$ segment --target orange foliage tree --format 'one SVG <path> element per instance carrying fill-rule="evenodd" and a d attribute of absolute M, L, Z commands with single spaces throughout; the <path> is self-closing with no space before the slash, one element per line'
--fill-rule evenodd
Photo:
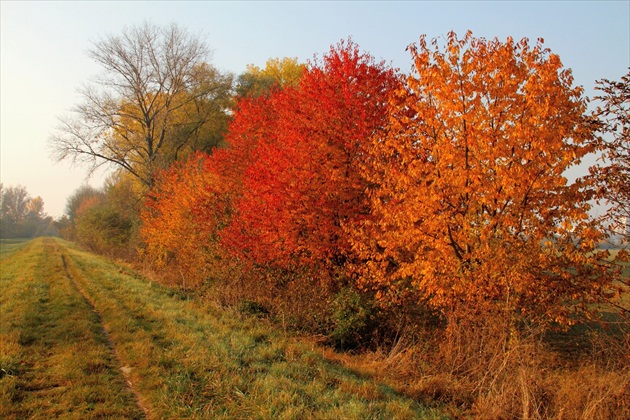
<path fill-rule="evenodd" d="M 257 263 L 288 270 L 307 267 L 317 268 L 319 273 L 328 273 L 344 265 L 351 248 L 342 226 L 363 216 L 367 211 L 364 193 L 366 185 L 358 170 L 363 144 L 385 124 L 387 98 L 399 81 L 394 71 L 360 51 L 356 44 L 350 41 L 333 46 L 320 62 L 313 63 L 304 73 L 298 85 L 272 92 L 269 96 L 243 103 L 233 120 L 227 139 L 231 146 L 249 145 L 249 163 L 242 173 L 242 194 L 235 204 L 235 215 L 231 225 L 222 235 L 224 241 L 243 258 Z"/>
<path fill-rule="evenodd" d="M 477 317 L 494 313 L 509 318 L 568 323 L 573 313 L 601 294 L 608 269 L 599 262 L 596 245 L 600 235 L 588 217 L 590 192 L 580 182 L 569 184 L 563 173 L 591 151 L 593 132 L 584 115 L 586 105 L 580 87 L 572 87 L 571 71 L 563 68 L 559 57 L 543 47 L 542 39 L 531 48 L 527 39 L 502 41 L 474 38 L 469 31 L 462 40 L 451 32 L 443 45 L 437 39 L 428 44 L 425 38 L 409 47 L 415 68 L 393 101 L 386 135 L 374 136 L 361 169 L 371 185 L 372 216 L 353 231 L 354 248 L 365 260 L 359 268 L 362 286 L 375 289 L 379 298 L 386 302 L 423 301 L 452 317 Z"/>
<path fill-rule="evenodd" d="M 216 269 L 215 265 L 220 264 L 223 254 L 217 240 L 217 233 L 226 222 L 229 215 L 229 195 L 225 183 L 220 182 L 208 156 L 199 152 L 192 155 L 185 161 L 176 163 L 167 170 L 160 173 L 146 200 L 146 205 L 141 213 L 142 225 L 142 236 L 145 245 L 144 254 L 156 269 L 174 269 L 175 279 L 185 287 L 198 287 L 206 277 Z"/>

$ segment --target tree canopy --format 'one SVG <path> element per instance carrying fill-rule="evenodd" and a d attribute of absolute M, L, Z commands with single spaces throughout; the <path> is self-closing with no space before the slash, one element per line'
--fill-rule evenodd
<path fill-rule="evenodd" d="M 366 211 L 362 192 L 366 186 L 357 169 L 363 143 L 383 125 L 388 94 L 395 88 L 398 80 L 394 71 L 361 51 L 356 44 L 350 41 L 333 46 L 321 60 L 311 64 L 295 87 L 289 87 L 247 104 L 246 111 L 236 113 L 227 139 L 231 144 L 256 140 L 249 164 L 243 171 L 243 193 L 235 205 L 235 215 L 231 225 L 221 236 L 244 256 L 258 262 L 288 269 L 303 265 L 325 267 L 340 266 L 348 258 L 349 244 L 343 230 L 343 225 L 354 220 Z"/>
<path fill-rule="evenodd" d="M 365 286 L 377 290 L 381 299 L 390 300 L 409 298 L 422 300 L 449 314 L 476 314 L 494 312 L 551 322 L 567 322 L 576 305 L 596 297 L 606 281 L 605 268 L 598 262 L 596 248 L 601 233 L 589 222 L 589 201 L 592 193 L 580 182 L 569 184 L 563 173 L 593 149 L 594 132 L 585 115 L 586 105 L 581 87 L 573 87 L 571 71 L 563 68 L 559 57 L 543 47 L 542 39 L 531 48 L 527 39 L 502 41 L 474 38 L 470 32 L 461 39 L 451 32 L 444 45 L 424 38 L 409 48 L 415 69 L 393 101 L 385 136 L 373 136 L 363 170 L 371 184 L 370 193 L 373 214 L 356 232 L 355 247 L 364 258 L 360 280 Z"/>
<path fill-rule="evenodd" d="M 151 185 L 156 171 L 167 166 L 179 156 L 191 150 L 208 150 L 220 143 L 228 118 L 227 112 L 231 105 L 232 76 L 224 75 L 207 63 L 209 49 L 198 36 L 194 36 L 175 25 L 160 27 L 147 23 L 140 26 L 125 29 L 122 34 L 109 36 L 94 43 L 88 55 L 103 68 L 103 73 L 80 91 L 84 101 L 69 115 L 61 118 L 57 133 L 50 138 L 56 160 L 70 159 L 74 163 L 89 164 L 92 170 L 104 164 L 110 164 L 131 174 L 147 186 Z"/>

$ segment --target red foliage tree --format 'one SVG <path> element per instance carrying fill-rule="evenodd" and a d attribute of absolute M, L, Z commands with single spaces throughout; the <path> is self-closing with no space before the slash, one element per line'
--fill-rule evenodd
<path fill-rule="evenodd" d="M 227 269 L 227 254 L 219 239 L 219 233 L 229 223 L 235 198 L 243 194 L 243 174 L 251 161 L 257 145 L 278 117 L 273 105 L 264 96 L 254 99 L 240 99 L 230 131 L 229 147 L 215 150 L 212 155 L 195 154 L 187 160 L 173 164 L 170 168 L 158 174 L 155 183 L 147 197 L 146 205 L 141 215 L 142 223 L 141 233 L 144 243 L 144 256 L 157 270 L 169 269 L 175 280 L 193 287 L 199 285 L 205 277 L 218 276 Z"/>
<path fill-rule="evenodd" d="M 255 262 L 289 270 L 298 267 L 317 267 L 328 270 L 342 266 L 349 256 L 351 248 L 343 227 L 363 216 L 368 210 L 364 194 L 366 183 L 359 173 L 357 165 L 361 158 L 363 144 L 378 130 L 384 126 L 388 96 L 399 84 L 395 71 L 360 52 L 357 45 L 350 41 L 335 45 L 323 59 L 310 66 L 297 86 L 275 92 L 267 98 L 258 99 L 242 104 L 233 121 L 226 141 L 242 152 L 244 143 L 249 144 L 249 163 L 242 173 L 242 195 L 235 204 L 236 212 L 231 225 L 222 235 L 224 241 L 245 258 Z"/>

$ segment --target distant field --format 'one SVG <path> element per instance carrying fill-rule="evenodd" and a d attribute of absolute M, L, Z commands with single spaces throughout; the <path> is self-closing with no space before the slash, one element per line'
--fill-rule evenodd
<path fill-rule="evenodd" d="M 390 387 L 375 382 L 325 359 L 316 347 L 285 336 L 261 322 L 237 314 L 203 306 L 177 291 L 156 285 L 128 269 L 77 249 L 57 238 L 40 238 L 30 242 L 1 241 L 0 249 L 0 418 L 174 418 L 268 418 L 377 419 L 444 418 L 439 412 L 395 392 Z"/>
<path fill-rule="evenodd" d="M 9 253 L 14 251 L 20 248 L 25 245 L 28 239 L 0 239 L 0 256 L 4 255 L 5 253 Z"/>

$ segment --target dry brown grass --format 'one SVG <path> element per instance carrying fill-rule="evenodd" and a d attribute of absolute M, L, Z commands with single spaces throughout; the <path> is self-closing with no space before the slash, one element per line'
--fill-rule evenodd
<path fill-rule="evenodd" d="M 585 340 L 589 345 L 577 354 L 554 350 L 539 334 L 510 339 L 500 326 L 487 323 L 476 328 L 467 325 L 456 331 L 434 332 L 430 335 L 402 338 L 393 346 L 359 354 L 340 354 L 329 350 L 327 357 L 336 359 L 356 370 L 392 384 L 397 391 L 445 410 L 454 418 L 505 419 L 630 419 L 630 339 L 628 333 L 615 336 L 591 333 Z"/>

